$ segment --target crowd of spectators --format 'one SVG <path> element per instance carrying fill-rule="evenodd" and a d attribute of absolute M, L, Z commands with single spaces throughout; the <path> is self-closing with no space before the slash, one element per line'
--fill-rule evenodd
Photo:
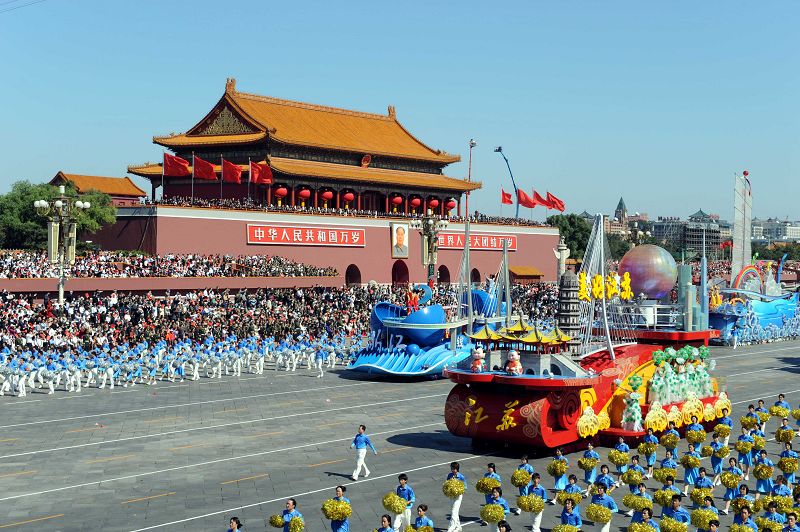
<path fill-rule="evenodd" d="M 87 349 L 107 344 L 112 347 L 128 342 L 154 342 L 165 338 L 190 339 L 201 342 L 210 335 L 220 339 L 234 334 L 241 338 L 253 336 L 282 338 L 302 334 L 317 338 L 325 333 L 329 335 L 342 334 L 359 338 L 369 333 L 371 312 L 376 303 L 389 300 L 404 306 L 407 287 L 391 287 L 371 284 L 364 286 L 328 288 L 259 289 L 254 291 L 193 291 L 156 297 L 149 293 L 142 295 L 130 293 L 67 293 L 62 310 L 48 297 L 39 302 L 31 296 L 0 291 L 0 349 L 7 347 L 17 350 L 28 347 L 64 349 L 81 345 Z M 531 318 L 553 316 L 556 310 L 554 285 L 513 287 L 512 307 L 523 309 Z M 439 288 L 432 302 L 452 306 L 457 300 L 455 287 Z"/>
<path fill-rule="evenodd" d="M 249 198 L 235 198 L 221 199 L 175 196 L 147 202 L 149 204 L 171 206 L 213 208 L 240 210 L 318 215 L 326 215 L 396 219 L 419 218 L 423 213 L 385 212 L 370 210 L 349 209 L 341 208 L 305 206 L 295 205 L 262 205 Z M 472 223 L 494 224 L 520 226 L 542 226 L 547 225 L 541 222 L 519 218 L 492 216 L 475 211 L 469 218 Z M 466 221 L 466 216 L 446 216 L 452 222 L 462 223 Z"/>
<path fill-rule="evenodd" d="M 109 278 L 162 277 L 293 277 L 316 276 L 338 276 L 336 269 L 329 267 L 318 267 L 300 263 L 283 257 L 263 255 L 244 255 L 240 256 L 218 255 L 174 254 L 155 256 L 133 253 L 101 251 L 78 256 L 68 272 L 70 277 L 83 278 L 92 277 Z M 0 278 L 50 278 L 58 276 L 58 267 L 51 264 L 45 252 L 18 251 L 0 251 Z"/>

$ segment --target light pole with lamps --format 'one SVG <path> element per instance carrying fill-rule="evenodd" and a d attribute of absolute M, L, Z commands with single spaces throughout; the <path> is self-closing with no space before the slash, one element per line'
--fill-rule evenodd
<path fill-rule="evenodd" d="M 511 170 L 509 161 L 503 152 L 502 146 L 499 146 L 494 149 L 495 152 L 500 154 L 504 160 L 507 166 L 515 193 L 515 195 L 518 199 L 518 190 Z M 519 201 L 517 201 L 516 204 L 515 218 L 519 219 Z"/>
<path fill-rule="evenodd" d="M 422 238 L 422 264 L 427 267 L 427 277 L 429 286 L 433 288 L 436 277 L 436 269 L 439 233 L 447 228 L 449 222 L 446 220 L 434 215 L 432 210 L 428 209 L 426 214 L 420 219 L 415 219 L 410 222 L 411 228 L 420 231 Z"/>
<path fill-rule="evenodd" d="M 33 205 L 39 215 L 48 218 L 48 256 L 51 264 L 58 264 L 59 268 L 58 296 L 59 308 L 63 308 L 64 298 L 64 289 L 67 276 L 64 263 L 74 264 L 77 233 L 76 214 L 91 207 L 90 202 L 65 195 L 65 186 L 61 185 L 59 189 L 59 196 L 52 200 L 35 200 Z"/>
<path fill-rule="evenodd" d="M 473 333 L 472 317 L 473 313 L 471 268 L 470 261 L 470 226 L 469 197 L 470 193 L 467 189 L 465 203 L 466 210 L 465 231 L 465 249 L 464 247 L 466 269 L 467 285 L 467 315 L 468 317 L 467 330 L 469 336 Z M 476 141 L 471 138 L 469 144 L 468 181 L 471 181 L 472 153 L 473 148 L 477 146 Z"/>

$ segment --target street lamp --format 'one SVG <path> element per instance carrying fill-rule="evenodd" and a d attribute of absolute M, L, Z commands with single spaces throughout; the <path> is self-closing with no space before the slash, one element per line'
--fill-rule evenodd
<path fill-rule="evenodd" d="M 64 263 L 74 264 L 77 233 L 76 217 L 78 212 L 91 208 L 91 202 L 66 196 L 65 188 L 62 184 L 59 188 L 59 196 L 54 200 L 34 200 L 33 205 L 39 215 L 48 218 L 48 256 L 51 264 L 58 264 L 59 268 L 58 299 L 60 308 L 63 308 L 64 298 L 64 288 L 67 276 Z"/>
<path fill-rule="evenodd" d="M 502 146 L 499 146 L 494 149 L 495 152 L 500 154 L 504 160 L 507 166 L 515 193 L 515 195 L 518 199 L 518 190 L 511 170 L 509 161 L 503 152 Z M 518 220 L 519 216 L 519 201 L 516 201 L 516 209 L 515 216 Z"/>
<path fill-rule="evenodd" d="M 428 209 L 426 214 L 420 219 L 415 219 L 410 222 L 410 227 L 419 231 L 422 237 L 422 264 L 427 267 L 429 286 L 433 287 L 435 276 L 437 258 L 439 233 L 445 230 L 449 226 L 449 221 L 434 215 L 432 210 Z"/>

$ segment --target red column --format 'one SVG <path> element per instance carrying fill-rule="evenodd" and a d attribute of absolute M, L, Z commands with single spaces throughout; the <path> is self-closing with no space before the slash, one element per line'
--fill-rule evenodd
<path fill-rule="evenodd" d="M 267 202 L 266 200 L 267 205 L 271 205 L 272 194 L 271 193 L 272 185 L 269 185 L 269 183 L 266 187 L 266 192 L 267 192 L 266 196 L 267 198 Z"/>
<path fill-rule="evenodd" d="M 357 210 L 361 210 L 362 206 L 361 199 L 362 194 L 359 192 L 356 193 L 357 199 Z"/>
<path fill-rule="evenodd" d="M 340 202 L 341 192 L 340 190 L 335 192 L 336 196 L 336 208 L 337 210 L 340 209 Z"/>
<path fill-rule="evenodd" d="M 389 207 L 389 195 L 387 194 L 385 198 L 385 212 L 388 213 L 390 212 Z"/>
<path fill-rule="evenodd" d="M 461 200 L 459 199 L 457 203 L 457 216 L 460 217 L 461 215 Z"/>
<path fill-rule="evenodd" d="M 312 191 L 312 193 L 314 196 L 314 208 L 318 208 L 319 193 L 319 189 L 316 189 Z"/>
<path fill-rule="evenodd" d="M 408 214 L 409 203 L 409 199 L 407 194 L 404 198 L 404 214 Z"/>
<path fill-rule="evenodd" d="M 423 201 L 423 215 L 426 215 L 427 213 L 427 198 L 424 198 Z"/>
<path fill-rule="evenodd" d="M 291 206 L 294 207 L 295 205 L 295 188 L 293 185 L 291 188 Z"/>

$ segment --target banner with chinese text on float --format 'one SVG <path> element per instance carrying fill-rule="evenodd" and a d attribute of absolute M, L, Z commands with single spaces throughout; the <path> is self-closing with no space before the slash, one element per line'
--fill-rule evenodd
<path fill-rule="evenodd" d="M 470 250 L 477 250 L 502 251 L 504 239 L 508 241 L 508 251 L 517 251 L 517 235 L 509 235 L 483 234 L 471 233 L 470 238 Z M 444 232 L 439 234 L 438 249 L 464 249 L 465 234 L 461 233 L 452 233 Z"/>
<path fill-rule="evenodd" d="M 323 226 L 316 227 L 257 224 L 247 224 L 247 244 L 274 245 L 334 246 L 339 247 L 365 247 L 365 228 L 343 228 Z"/>

